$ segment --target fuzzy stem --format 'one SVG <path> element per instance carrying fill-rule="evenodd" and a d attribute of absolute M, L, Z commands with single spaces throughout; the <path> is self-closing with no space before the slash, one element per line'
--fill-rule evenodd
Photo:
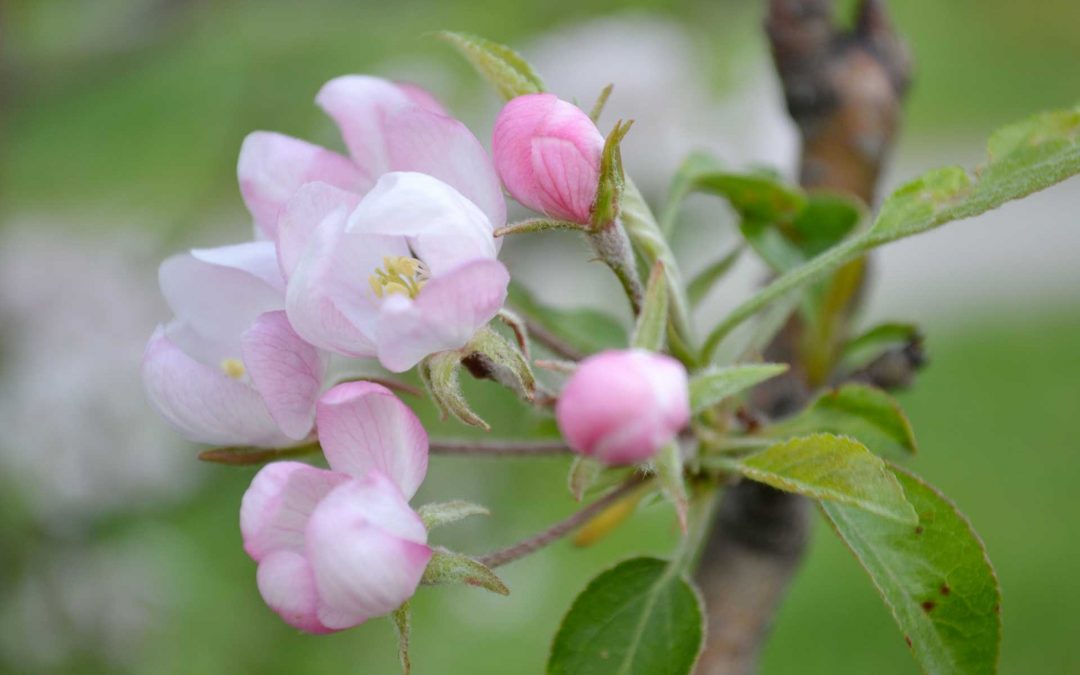
<path fill-rule="evenodd" d="M 563 441 L 509 441 L 439 440 L 431 440 L 428 451 L 432 454 L 501 457 L 565 456 L 573 452 Z"/>
<path fill-rule="evenodd" d="M 526 556 L 558 540 L 588 521 L 612 504 L 627 496 L 642 485 L 646 479 L 636 475 L 615 489 L 570 516 L 533 536 L 509 547 L 482 556 L 476 559 L 486 566 L 492 568 L 504 565 Z"/>

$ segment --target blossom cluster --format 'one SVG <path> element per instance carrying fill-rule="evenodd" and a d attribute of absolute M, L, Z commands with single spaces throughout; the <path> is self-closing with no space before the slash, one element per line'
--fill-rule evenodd
<path fill-rule="evenodd" d="M 155 331 L 144 353 L 143 381 L 155 411 L 190 440 L 214 445 L 280 448 L 319 443 L 329 469 L 291 461 L 270 463 L 257 474 L 243 499 L 240 518 L 245 550 L 258 564 L 257 583 L 264 600 L 291 625 L 314 634 L 340 630 L 398 609 L 415 591 L 433 554 L 424 523 L 409 502 L 426 477 L 429 439 L 416 415 L 387 388 L 369 381 L 334 382 L 330 360 L 367 359 L 394 373 L 406 372 L 432 356 L 464 348 L 504 307 L 510 275 L 497 256 L 507 210 L 502 188 L 523 205 L 552 218 L 588 225 L 597 194 L 604 139 L 591 119 L 577 107 L 548 94 L 523 95 L 507 103 L 494 126 L 492 158 L 472 132 L 425 90 L 368 76 L 344 76 L 324 84 L 315 101 L 340 128 L 347 155 L 277 133 L 253 132 L 243 142 L 238 163 L 239 190 L 255 224 L 253 241 L 177 255 L 161 264 L 159 285 L 175 317 Z M 567 442 L 575 451 L 612 465 L 645 463 L 689 422 L 686 370 L 672 358 L 639 349 L 601 353 L 580 362 L 558 399 L 554 413 Z"/>

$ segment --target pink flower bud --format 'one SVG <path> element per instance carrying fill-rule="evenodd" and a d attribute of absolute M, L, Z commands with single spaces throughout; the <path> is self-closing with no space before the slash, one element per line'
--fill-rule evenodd
<path fill-rule="evenodd" d="M 642 349 L 606 351 L 584 360 L 564 387 L 556 407 L 556 417 L 560 430 L 570 446 L 576 451 L 611 465 L 632 464 L 648 460 L 689 422 L 690 415 L 688 377 L 685 369 L 676 359 Z"/>
<path fill-rule="evenodd" d="M 530 94 L 514 98 L 503 108 L 496 121 L 493 136 L 493 153 L 497 171 L 508 192 L 521 204 L 550 217 L 580 223 L 589 223 L 592 205 L 596 198 L 604 139 L 592 120 L 579 108 L 550 94 Z"/>

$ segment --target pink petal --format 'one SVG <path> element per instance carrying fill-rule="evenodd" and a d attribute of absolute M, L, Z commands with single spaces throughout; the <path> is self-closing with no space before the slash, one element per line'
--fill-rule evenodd
<path fill-rule="evenodd" d="M 319 599 L 311 567 L 303 555 L 290 551 L 277 551 L 263 559 L 258 566 L 257 582 L 260 593 L 269 607 L 281 616 L 284 621 L 294 627 L 309 633 L 322 634 L 334 632 L 319 621 L 318 616 Z"/>
<path fill-rule="evenodd" d="M 376 354 L 373 338 L 377 316 L 377 304 L 368 280 L 368 276 L 383 265 L 382 257 L 409 255 L 404 238 L 366 235 L 362 233 L 345 233 L 343 223 L 334 218 L 328 218 L 316 229 L 290 277 L 286 297 L 286 309 L 290 323 L 302 338 L 315 346 L 351 357 L 370 358 Z"/>
<path fill-rule="evenodd" d="M 338 385 L 326 392 L 318 403 L 318 421 L 319 439 L 331 469 L 360 478 L 373 470 L 380 471 L 392 479 L 407 499 L 413 496 L 425 477 L 428 463 L 428 436 L 416 415 L 385 387 L 369 382 L 352 382 Z"/>
<path fill-rule="evenodd" d="M 251 385 L 229 377 L 219 369 L 203 364 L 189 356 L 168 337 L 165 327 L 158 327 L 147 346 L 142 363 L 142 378 L 150 403 L 160 416 L 191 441 L 220 445 L 251 445 L 263 447 L 279 447 L 289 445 L 293 441 L 279 431 L 262 398 Z"/>
<path fill-rule="evenodd" d="M 262 396 L 270 413 L 286 435 L 297 440 L 302 440 L 310 434 L 315 418 L 315 404 L 321 390 L 326 370 L 327 360 L 324 353 L 302 340 L 289 323 L 284 310 L 262 314 L 242 338 L 243 361 L 256 389 Z"/>
<path fill-rule="evenodd" d="M 334 489 L 317 507 L 310 520 L 306 535 L 306 554 L 312 568 L 320 601 L 318 620 L 329 629 L 341 629 L 357 625 L 370 618 L 392 612 L 414 594 L 433 551 L 426 544 L 427 532 L 419 518 L 392 481 L 378 472 L 373 472 L 361 480 L 351 480 Z"/>
<path fill-rule="evenodd" d="M 394 372 L 406 371 L 428 355 L 464 346 L 477 330 L 493 318 L 505 302 L 510 275 L 502 264 L 494 260 L 477 260 L 429 281 L 414 301 L 399 295 L 388 296 L 381 308 L 377 329 L 378 357 L 383 366 Z"/>
<path fill-rule="evenodd" d="M 279 210 L 301 185 L 308 182 L 321 181 L 351 192 L 363 193 L 370 187 L 376 176 L 364 173 L 346 157 L 298 139 L 272 132 L 253 132 L 246 137 L 240 152 L 237 170 L 242 196 L 258 227 L 270 240 L 275 239 Z"/>
<path fill-rule="evenodd" d="M 411 83 L 397 81 L 393 84 L 400 90 L 414 103 L 431 112 L 445 116 L 450 116 L 450 114 L 436 97 L 432 93 L 421 87 Z"/>
<path fill-rule="evenodd" d="M 304 532 L 311 515 L 321 500 L 334 488 L 348 480 L 347 476 L 318 468 L 299 462 L 285 461 L 268 464 L 258 472 L 241 500 L 240 523 L 245 550 L 257 563 L 276 551 L 302 552 L 304 548 Z"/>
<path fill-rule="evenodd" d="M 283 308 L 284 300 L 281 276 L 277 269 L 273 244 L 269 242 L 252 242 L 213 249 L 201 249 L 167 258 L 160 267 L 159 278 L 162 293 L 176 317 L 206 339 L 219 344 L 234 357 L 239 357 L 239 337 L 261 313 Z"/>
<path fill-rule="evenodd" d="M 325 84 L 315 100 L 338 124 L 354 161 L 370 175 L 377 176 L 390 171 L 413 171 L 429 174 L 450 184 L 483 210 L 495 228 L 505 223 L 505 204 L 491 160 L 481 144 L 463 124 L 449 116 L 432 111 L 429 100 L 417 103 L 416 93 L 378 78 L 354 75 L 336 78 Z"/>
<path fill-rule="evenodd" d="M 406 237 L 410 247 L 424 261 L 432 275 L 437 276 L 476 259 L 494 258 L 497 254 L 490 221 L 473 203 L 448 184 L 426 174 L 411 172 L 393 172 L 382 176 L 350 217 L 347 228 L 350 232 Z"/>
<path fill-rule="evenodd" d="M 292 274 L 309 243 L 314 232 L 326 221 L 333 220 L 341 227 L 360 201 L 360 197 L 355 193 L 342 190 L 326 183 L 315 182 L 302 185 L 283 206 L 278 222 L 277 243 L 277 254 L 281 272 L 287 278 Z"/>

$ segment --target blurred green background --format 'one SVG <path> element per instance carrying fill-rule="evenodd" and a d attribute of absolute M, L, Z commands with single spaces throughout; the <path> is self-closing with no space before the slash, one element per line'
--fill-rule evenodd
<path fill-rule="evenodd" d="M 679 102 L 680 90 L 657 93 L 657 116 L 691 104 L 682 120 L 729 114 L 748 81 L 769 79 L 759 2 L 554 0 L 490 3 L 444 0 L 393 3 L 360 1 L 14 0 L 0 10 L 0 428 L 0 586 L 0 670 L 7 672 L 265 673 L 396 672 L 394 636 L 387 620 L 328 637 L 302 636 L 287 628 L 260 602 L 252 563 L 240 548 L 236 511 L 251 470 L 196 466 L 193 449 L 159 426 L 140 399 L 136 370 L 142 342 L 166 312 L 156 297 L 154 268 L 162 256 L 184 248 L 239 240 L 251 232 L 235 184 L 235 156 L 246 132 L 266 127 L 332 145 L 335 131 L 310 102 L 320 83 L 340 73 L 369 72 L 416 80 L 433 88 L 486 139 L 495 107 L 493 97 L 430 31 L 466 30 L 539 52 L 589 53 L 593 29 L 614 41 L 628 24 L 635 40 L 676 38 L 690 50 L 671 77 L 705 92 L 709 105 Z M 1080 290 L 1079 187 L 1075 179 L 1043 198 L 1002 211 L 1008 230 L 957 225 L 958 240 L 931 235 L 920 247 L 883 253 L 878 313 L 923 322 L 931 360 L 915 390 L 901 395 L 922 447 L 912 467 L 954 499 L 984 538 L 1005 592 L 1002 673 L 1080 673 L 1080 591 L 1074 486 L 1080 474 L 1075 414 L 1080 408 Z M 906 0 L 892 9 L 919 62 L 893 181 L 932 163 L 978 160 L 982 140 L 994 127 L 1043 108 L 1069 106 L 1080 100 L 1080 4 L 1072 0 Z M 676 537 L 669 512 L 654 506 L 593 548 L 579 551 L 565 542 L 505 569 L 509 600 L 466 588 L 430 588 L 417 595 L 413 642 L 415 673 L 541 673 L 548 642 L 571 599 L 596 571 L 633 552 L 663 553 Z M 764 656 L 763 673 L 916 673 L 898 631 L 854 560 L 819 522 L 805 568 L 798 575 Z M 490 505 L 494 516 L 437 532 L 434 542 L 477 553 L 509 543 L 572 511 L 562 459 L 511 462 L 436 458 L 418 502 L 459 496 Z M 545 424 L 479 383 L 470 390 L 498 431 L 519 436 Z M 723 142 L 737 125 L 705 128 L 703 142 Z M 524 270 L 544 269 L 517 247 L 509 257 Z M 916 259 L 935 265 L 925 273 L 889 261 Z M 460 429 L 435 424 L 433 434 L 461 436 Z M 632 158 L 645 173 L 651 156 L 642 151 Z M 585 267 L 582 254 L 558 265 Z M 617 80 L 611 119 L 620 114 Z"/>

